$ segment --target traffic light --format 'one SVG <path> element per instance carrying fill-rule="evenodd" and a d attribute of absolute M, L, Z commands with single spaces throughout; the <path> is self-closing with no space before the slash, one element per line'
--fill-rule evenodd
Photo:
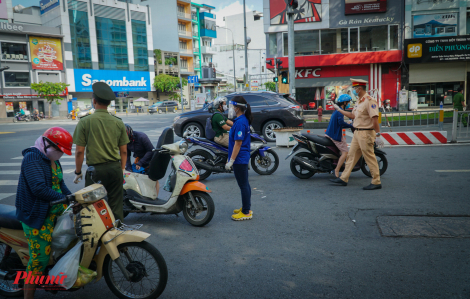
<path fill-rule="evenodd" d="M 273 78 L 273 81 L 277 83 L 278 81 L 278 77 L 277 76 Z"/>
<path fill-rule="evenodd" d="M 281 74 L 282 78 L 282 82 L 283 84 L 287 84 L 289 83 L 288 80 L 288 72 L 286 71 L 282 71 Z"/>
<path fill-rule="evenodd" d="M 271 59 L 272 60 L 268 60 L 267 59 L 266 64 L 269 65 L 273 66 L 273 60 Z"/>
<path fill-rule="evenodd" d="M 282 65 L 282 63 L 283 63 L 281 59 L 276 59 L 276 64 L 278 69 L 280 69 Z"/>
<path fill-rule="evenodd" d="M 298 7 L 298 0 L 289 0 L 289 6 L 293 7 L 291 8 L 293 9 L 297 9 Z"/>

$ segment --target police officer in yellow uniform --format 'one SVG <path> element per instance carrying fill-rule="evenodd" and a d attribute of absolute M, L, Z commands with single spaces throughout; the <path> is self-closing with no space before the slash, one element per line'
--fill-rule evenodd
<path fill-rule="evenodd" d="M 123 174 L 125 169 L 127 157 L 127 145 L 129 142 L 125 126 L 121 119 L 108 113 L 107 108 L 115 96 L 111 88 L 105 82 L 97 82 L 92 85 L 93 93 L 93 104 L 95 109 L 94 113 L 82 118 L 76 127 L 73 137 L 73 141 L 76 146 L 75 160 L 76 166 L 74 183 L 77 184 L 83 177 L 81 169 L 86 148 L 86 162 L 88 166 L 94 166 L 96 174 L 93 178 L 96 182 L 101 181 L 108 193 L 108 203 L 114 214 L 116 219 L 123 219 Z M 85 178 L 85 187 L 93 184 L 91 178 L 88 174 Z"/>
<path fill-rule="evenodd" d="M 378 105 L 376 100 L 366 93 L 366 89 L 367 81 L 358 79 L 351 79 L 354 91 L 353 92 L 359 99 L 352 112 L 342 110 L 336 105 L 334 105 L 336 110 L 354 121 L 353 125 L 355 129 L 353 138 L 347 158 L 345 169 L 340 178 L 329 180 L 335 183 L 345 186 L 347 186 L 350 174 L 352 170 L 362 155 L 370 170 L 372 177 L 372 183 L 362 189 L 367 190 L 382 189 L 380 178 L 380 174 L 378 165 L 374 151 L 374 141 L 379 148 L 384 147 L 384 143 L 380 136 L 380 129 L 378 121 Z"/>

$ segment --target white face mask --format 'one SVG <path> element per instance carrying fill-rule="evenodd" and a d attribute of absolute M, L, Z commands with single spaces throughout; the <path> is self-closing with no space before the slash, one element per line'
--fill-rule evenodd
<path fill-rule="evenodd" d="M 50 146 L 47 150 L 46 155 L 51 161 L 56 161 L 60 159 L 63 155 L 64 153 L 62 151 L 55 149 L 51 147 Z"/>
<path fill-rule="evenodd" d="M 226 111 L 228 109 L 227 105 L 224 105 L 222 106 L 224 111 Z"/>

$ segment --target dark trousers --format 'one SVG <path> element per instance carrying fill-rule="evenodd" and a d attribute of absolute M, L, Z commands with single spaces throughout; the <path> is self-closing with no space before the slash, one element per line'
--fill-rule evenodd
<path fill-rule="evenodd" d="M 116 219 L 120 219 L 121 221 L 124 219 L 123 214 L 123 173 L 121 168 L 121 164 L 118 160 L 117 162 L 109 162 L 101 164 L 93 165 L 95 169 L 95 174 L 92 179 L 97 183 L 101 180 L 101 184 L 106 188 L 108 199 L 108 203 Z M 85 177 L 85 187 L 94 184 L 88 172 Z"/>
<path fill-rule="evenodd" d="M 242 211 L 245 215 L 250 213 L 251 205 L 251 187 L 248 180 L 248 164 L 234 164 L 233 167 L 234 173 L 238 184 L 241 191 L 242 201 Z"/>

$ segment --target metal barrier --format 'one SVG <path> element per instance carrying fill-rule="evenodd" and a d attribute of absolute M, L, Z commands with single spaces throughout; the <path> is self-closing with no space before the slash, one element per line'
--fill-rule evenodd
<path fill-rule="evenodd" d="M 452 138 L 451 142 L 456 143 L 458 139 L 464 139 L 459 141 L 470 141 L 470 130 L 469 126 L 470 122 L 470 111 L 460 111 L 454 110 L 453 120 L 452 133 Z"/>
<path fill-rule="evenodd" d="M 391 112 L 380 112 L 379 118 L 379 122 L 382 127 L 397 127 L 420 126 L 438 126 L 442 129 L 444 117 L 444 110 L 429 110 L 427 111 L 423 111 Z"/>

